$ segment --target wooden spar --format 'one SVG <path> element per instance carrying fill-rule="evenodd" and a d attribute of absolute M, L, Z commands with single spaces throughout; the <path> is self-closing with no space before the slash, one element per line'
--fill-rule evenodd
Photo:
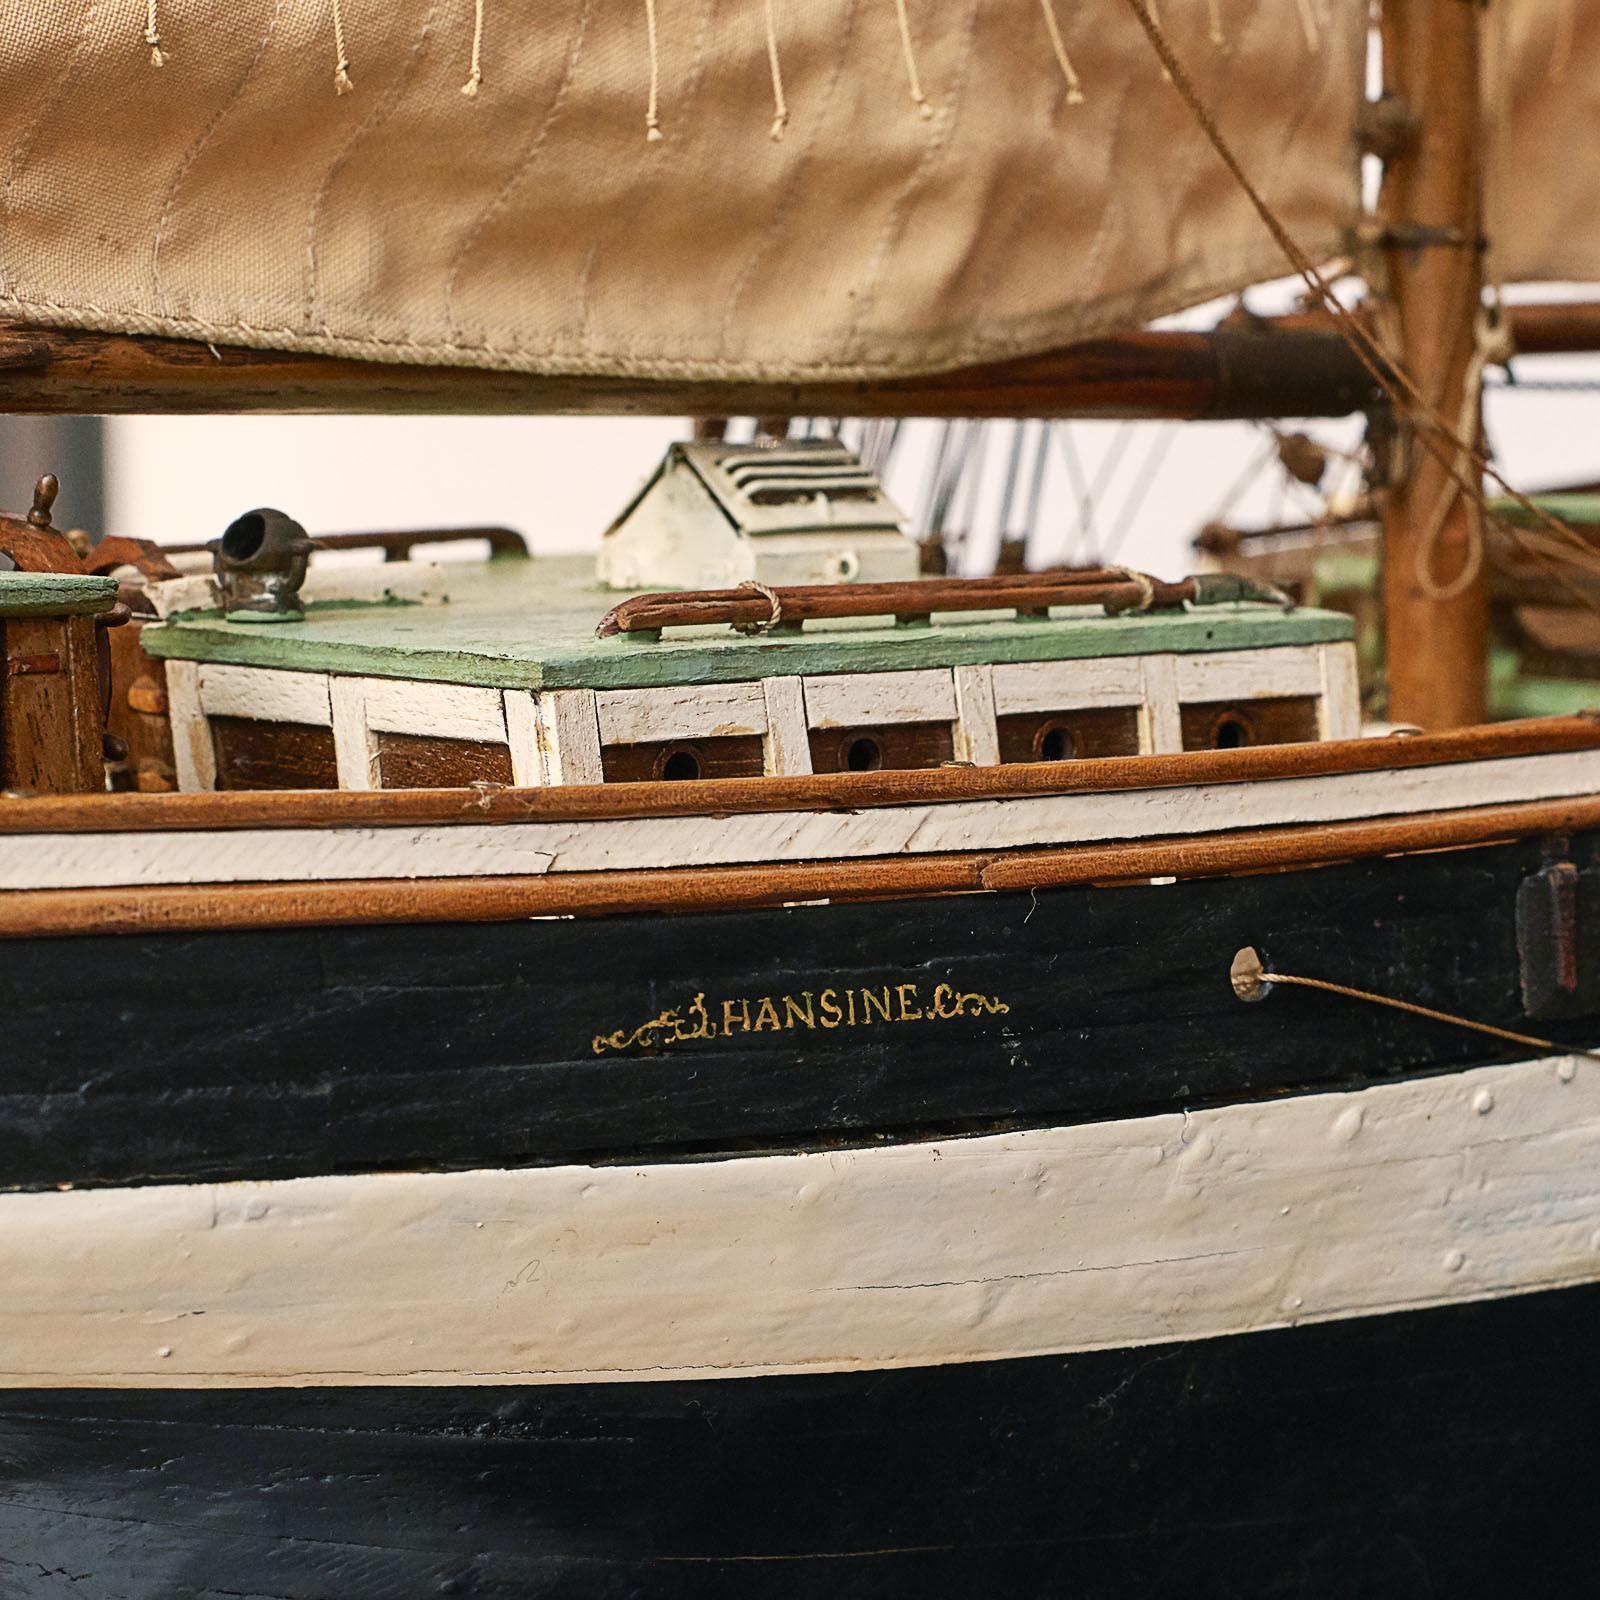
<path fill-rule="evenodd" d="M 1379 208 L 1386 227 L 1388 287 L 1398 319 L 1400 359 L 1414 386 L 1450 427 L 1478 439 L 1481 366 L 1473 361 L 1483 279 L 1479 8 L 1452 0 L 1386 0 L 1381 24 L 1387 88 L 1410 114 L 1413 134 L 1386 167 Z M 1483 571 L 1473 572 L 1473 508 L 1466 494 L 1454 490 L 1446 466 L 1411 433 L 1388 498 L 1384 522 L 1385 633 L 1391 719 L 1428 728 L 1460 726 L 1484 720 L 1487 694 L 1487 599 Z M 1476 487 L 1477 473 L 1468 466 L 1463 475 Z M 1439 441 L 1451 458 L 1456 447 Z"/>
<path fill-rule="evenodd" d="M 949 372 L 876 381 L 780 382 L 537 375 L 369 362 L 152 337 L 12 326 L 0 327 L 0 409 L 13 413 L 270 413 L 764 415 L 1258 419 L 1281 415 L 1340 416 L 1365 408 L 1373 385 L 1336 335 L 1320 330 L 1296 331 L 1281 340 L 1256 328 L 1189 332 L 1141 332 L 1086 342 L 1046 353 Z"/>
<path fill-rule="evenodd" d="M 1465 848 L 1545 834 L 1564 834 L 1600 826 L 1600 799 L 1581 796 L 1381 819 L 1231 831 L 1211 835 L 984 853 L 503 877 L 17 890 L 0 895 L 0 938 L 383 924 L 520 920 L 528 917 L 700 912 L 776 905 L 824 898 L 841 901 L 1136 882 L 1157 877 L 1197 878 L 1285 870 L 1415 851 Z"/>
<path fill-rule="evenodd" d="M 379 363 L 150 337 L 10 325 L 0 328 L 0 410 L 34 414 L 219 413 L 465 414 L 810 415 L 1218 420 L 1349 415 L 1369 406 L 1372 382 L 1324 318 L 1313 312 L 1205 332 L 1143 331 L 958 371 L 873 382 L 810 383 L 561 377 Z M 1508 318 L 1519 350 L 1527 354 L 1600 350 L 1600 302 L 1509 307 Z"/>
<path fill-rule="evenodd" d="M 1517 352 L 1521 354 L 1560 354 L 1600 352 L 1600 303 L 1587 300 L 1568 303 L 1533 303 L 1506 307 L 1506 314 Z"/>

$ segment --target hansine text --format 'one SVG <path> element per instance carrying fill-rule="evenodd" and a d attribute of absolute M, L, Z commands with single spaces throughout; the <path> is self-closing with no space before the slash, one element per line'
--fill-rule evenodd
<path fill-rule="evenodd" d="M 634 1029 L 596 1035 L 591 1042 L 594 1055 L 638 1049 L 645 1050 L 748 1033 L 812 1031 L 951 1020 L 1009 1013 L 1010 1005 L 996 997 L 939 984 L 929 991 L 915 981 L 876 987 L 829 988 L 775 996 L 741 997 L 708 1002 L 702 991 L 686 1006 L 667 1009 Z"/>

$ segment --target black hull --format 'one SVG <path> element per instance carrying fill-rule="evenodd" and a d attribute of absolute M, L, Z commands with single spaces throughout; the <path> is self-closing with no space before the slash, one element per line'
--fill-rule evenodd
<path fill-rule="evenodd" d="M 1515 909 L 1518 886 L 1541 865 L 1536 842 L 1250 877 L 1149 887 L 980 895 L 707 915 L 8 941 L 0 982 L 5 1080 L 0 1090 L 0 1187 L 282 1177 L 373 1169 L 527 1164 L 789 1147 L 1122 1117 L 1396 1077 L 1515 1056 L 1519 1047 L 1361 1003 L 1296 990 L 1242 1006 L 1227 982 L 1233 952 L 1250 944 L 1290 969 L 1374 989 L 1521 1031 L 1588 1043 L 1590 1023 L 1530 1021 L 1522 1014 Z M 703 994 L 715 1037 L 595 1047 Z M 762 1027 L 761 999 L 832 995 L 862 1012 L 850 1023 Z M 1001 1002 L 930 1021 L 940 987 Z M 753 1026 L 723 1032 L 718 1007 L 730 999 Z M 1574 840 L 1573 857 L 1587 866 L 1594 836 Z M 887 1019 L 869 1009 L 864 992 L 887 997 Z"/>
<path fill-rule="evenodd" d="M 384 1600 L 437 1594 L 485 1597 L 919 1596 L 1504 1596 L 1590 1593 L 1600 1576 L 1592 1503 L 1600 1480 L 1600 1388 L 1589 1374 L 1600 1333 L 1600 1287 L 1201 1342 L 1053 1358 L 843 1375 L 542 1388 L 10 1393 L 0 1399 L 0 1593 L 19 1600 L 71 1594 L 77 1600 Z"/>

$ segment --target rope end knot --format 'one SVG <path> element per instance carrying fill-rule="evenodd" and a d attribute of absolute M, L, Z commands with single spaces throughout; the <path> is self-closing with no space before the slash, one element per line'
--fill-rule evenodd
<path fill-rule="evenodd" d="M 1234 993 L 1239 1000 L 1249 1003 L 1264 999 L 1272 986 L 1258 952 L 1253 946 L 1240 948 L 1234 957 L 1230 967 L 1230 982 Z"/>

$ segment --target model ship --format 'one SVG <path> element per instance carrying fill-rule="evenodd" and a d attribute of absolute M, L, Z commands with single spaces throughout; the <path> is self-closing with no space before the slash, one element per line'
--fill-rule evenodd
<path fill-rule="evenodd" d="M 1382 230 L 1352 238 L 1367 6 L 1124 8 L 768 8 L 742 32 L 612 5 L 355 18 L 296 3 L 228 28 L 166 0 L 140 16 L 30 17 L 7 62 L 5 217 L 4 391 L 17 407 L 642 408 L 701 416 L 1138 408 L 1253 415 L 1369 407 L 1384 450 L 1389 669 L 1399 736 L 1363 737 L 1352 621 L 1235 574 L 1168 581 L 1121 567 L 931 578 L 877 477 L 841 445 L 699 433 L 622 506 L 594 564 L 501 546 L 487 561 L 404 560 L 423 534 L 399 529 L 370 567 L 331 564 L 294 515 L 244 506 L 195 564 L 133 538 L 78 550 L 54 529 L 52 479 L 0 527 L 0 1016 L 0 1587 L 26 1597 L 1067 1593 L 1499 1593 L 1592 1583 L 1589 1351 L 1600 1328 L 1598 720 L 1585 714 L 1482 725 L 1482 589 L 1460 583 L 1483 493 L 1470 343 L 1481 283 L 1478 19 L 1447 0 L 1387 7 L 1389 100 L 1360 119 L 1388 161 Z M 1152 316 L 1267 276 L 1285 247 L 1325 309 L 1277 332 L 1125 333 Z M 1528 8 L 1497 70 L 1513 88 L 1591 58 L 1590 17 Z M 1545 228 L 1531 193 L 1499 266 L 1514 277 L 1578 275 L 1585 229 Z M 1388 255 L 1393 316 L 1349 313 L 1317 267 L 1353 241 Z M 1504 126 L 1522 138 L 1545 97 L 1517 91 Z"/>

